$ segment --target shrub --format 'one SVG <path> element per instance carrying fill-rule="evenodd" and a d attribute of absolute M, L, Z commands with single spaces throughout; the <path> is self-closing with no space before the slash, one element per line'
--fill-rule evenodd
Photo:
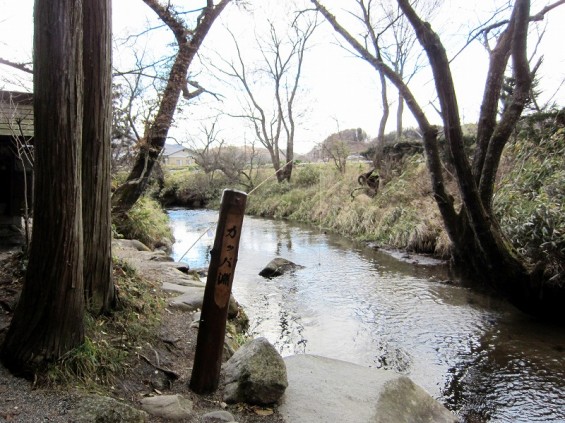
<path fill-rule="evenodd" d="M 530 134 L 527 139 L 517 139 L 507 147 L 506 154 L 511 157 L 513 165 L 500 181 L 493 206 L 503 229 L 514 246 L 523 254 L 535 261 L 545 261 L 549 266 L 550 272 L 558 273 L 565 270 L 565 207 L 565 171 L 563 167 L 563 158 L 565 154 L 565 127 L 548 133 L 546 127 L 542 137 Z"/>
<path fill-rule="evenodd" d="M 317 185 L 319 183 L 321 170 L 319 165 L 305 164 L 306 165 L 299 166 L 295 168 L 292 179 L 295 186 L 301 187 L 305 187 Z"/>
<path fill-rule="evenodd" d="M 173 239 L 168 217 L 166 213 L 157 201 L 147 197 L 141 197 L 123 219 L 118 220 L 114 218 L 114 224 L 118 235 L 124 238 L 139 240 L 151 248 L 155 248 L 162 245 L 169 245 Z"/>
<path fill-rule="evenodd" d="M 95 318 L 87 314 L 85 321 L 85 342 L 62 357 L 58 362 L 50 364 L 45 375 L 47 384 L 71 384 L 75 387 L 78 381 L 88 389 L 99 390 L 101 386 L 111 386 L 130 369 L 130 357 L 135 355 L 142 345 L 154 342 L 154 329 L 159 323 L 165 303 L 155 292 L 159 285 L 140 277 L 127 262 L 115 259 L 113 269 L 114 281 L 118 295 L 119 307 L 110 315 Z"/>
<path fill-rule="evenodd" d="M 201 207 L 218 200 L 221 196 L 223 189 L 228 186 L 233 185 L 227 177 L 221 172 L 216 172 L 207 174 L 201 171 L 195 170 L 168 172 L 165 177 L 165 184 L 158 198 L 165 206 L 174 206 Z M 238 188 L 239 186 L 233 187 Z"/>

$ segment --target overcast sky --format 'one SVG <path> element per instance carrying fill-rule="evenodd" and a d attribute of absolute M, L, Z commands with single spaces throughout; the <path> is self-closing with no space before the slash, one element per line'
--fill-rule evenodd
<path fill-rule="evenodd" d="M 370 66 L 337 45 L 341 41 L 323 21 L 306 58 L 298 107 L 305 113 L 298 121 L 299 127 L 295 150 L 305 152 L 330 134 L 342 129 L 361 127 L 372 136 L 376 136 L 380 115 L 380 92 L 375 72 Z M 277 16 L 285 6 L 278 0 L 264 0 L 260 3 L 251 1 L 253 12 L 244 11 L 231 4 L 223 13 L 208 36 L 202 50 L 203 56 L 229 58 L 233 53 L 233 44 L 226 32 L 226 26 L 238 37 L 244 55 L 250 66 L 258 57 L 254 35 L 261 32 L 266 18 L 285 19 L 285 14 Z M 0 0 L 0 57 L 16 61 L 31 59 L 33 0 Z M 452 64 L 452 71 L 455 79 L 461 115 L 465 122 L 476 121 L 483 90 L 486 66 L 486 52 L 476 43 L 464 51 Z M 475 27 L 495 1 L 472 2 L 461 0 L 444 0 L 443 5 L 432 22 L 432 26 L 438 31 L 451 56 L 463 45 L 470 28 Z M 540 70 L 545 99 L 555 92 L 565 77 L 565 49 L 561 46 L 564 34 L 562 26 L 565 21 L 565 6 L 561 6 L 546 17 L 547 28 L 542 47 L 544 62 Z M 218 103 L 211 97 L 201 99 L 191 106 L 182 109 L 187 122 L 171 134 L 181 140 L 190 135 L 194 136 L 194 121 L 211 116 L 218 108 L 233 114 L 238 105 L 234 91 L 238 87 L 220 83 L 196 65 L 194 70 L 200 70 L 199 81 L 221 91 L 225 101 Z M 145 28 L 147 18 L 153 20 L 153 12 L 140 0 L 114 0 L 114 32 L 117 37 Z M 244 129 L 239 120 L 223 118 L 224 131 L 219 135 L 231 143 L 242 144 L 244 139 L 249 142 L 252 134 Z M 422 106 L 434 100 L 433 83 L 429 74 L 423 70 L 411 86 Z M 166 43 L 171 40 L 164 30 L 163 35 L 153 34 L 146 43 L 156 56 L 166 49 Z M 345 19 L 342 8 L 354 2 L 350 0 L 327 0 L 323 2 L 337 17 Z M 565 105 L 565 88 L 562 87 L 555 99 L 561 106 Z M 533 2 L 532 12 L 536 12 L 548 2 Z M 427 110 L 430 120 L 440 122 L 430 106 Z M 0 76 L 7 76 L 10 70 L 0 65 Z M 392 131 L 396 125 L 392 115 L 387 130 Z M 404 119 L 409 126 L 414 124 L 407 111 Z M 4 88 L 13 89 L 18 87 L 4 84 Z M 396 94 L 391 89 L 391 100 Z M 200 1 L 188 2 L 198 5 Z"/>

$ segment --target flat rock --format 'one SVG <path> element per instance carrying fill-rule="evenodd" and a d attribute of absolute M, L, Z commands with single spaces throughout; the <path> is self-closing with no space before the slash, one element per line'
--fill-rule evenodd
<path fill-rule="evenodd" d="M 191 400 L 185 398 L 181 395 L 167 395 L 143 398 L 141 402 L 142 407 L 145 411 L 153 416 L 174 420 L 187 419 L 192 416 L 192 412 L 193 404 Z"/>
<path fill-rule="evenodd" d="M 182 281 L 181 283 L 177 283 L 178 281 L 172 282 L 174 283 L 168 282 L 162 282 L 162 289 L 168 292 L 185 293 L 192 292 L 195 288 L 200 290 L 204 289 L 204 285 L 202 283 L 194 281 Z"/>
<path fill-rule="evenodd" d="M 195 287 L 183 287 L 187 290 L 181 295 L 172 299 L 169 303 L 169 307 L 180 309 L 186 311 L 194 311 L 202 308 L 203 299 L 204 293 L 204 287 L 199 288 Z"/>
<path fill-rule="evenodd" d="M 89 395 L 80 400 L 76 409 L 72 410 L 70 414 L 71 421 L 78 423 L 143 423 L 148 421 L 148 414 L 144 411 L 136 409 L 125 403 L 109 397 L 94 395 Z"/>
<path fill-rule="evenodd" d="M 190 270 L 191 270 L 188 264 L 181 262 L 177 262 L 174 261 L 170 262 L 164 262 L 162 263 L 173 268 L 187 275 Z"/>
<path fill-rule="evenodd" d="M 386 370 L 368 368 L 351 363 L 312 355 L 298 355 L 285 358 L 289 385 L 281 400 L 278 410 L 285 423 L 319 423 L 331 422 L 350 423 L 365 423 L 369 422 L 382 423 L 422 423 L 426 422 L 443 423 L 456 423 L 458 419 L 424 390 L 415 384 L 408 378 Z"/>
<path fill-rule="evenodd" d="M 125 239 L 114 239 L 112 242 L 113 246 L 117 246 L 126 249 L 131 249 L 139 251 L 151 252 L 151 249 L 141 242 L 137 240 Z"/>

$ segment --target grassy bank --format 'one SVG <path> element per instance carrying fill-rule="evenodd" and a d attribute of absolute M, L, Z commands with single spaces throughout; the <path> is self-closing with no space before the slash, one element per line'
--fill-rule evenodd
<path fill-rule="evenodd" d="M 250 196 L 247 212 L 256 215 L 306 222 L 327 230 L 360 240 L 373 241 L 380 245 L 442 256 L 447 254 L 448 240 L 442 228 L 440 216 L 432 196 L 424 160 L 420 154 L 408 158 L 394 166 L 389 166 L 386 174 L 381 176 L 381 186 L 374 197 L 370 196 L 371 192 L 357 183 L 358 175 L 368 170 L 369 164 L 353 163 L 348 164 L 345 174 L 340 174 L 332 164 L 307 164 L 296 167 L 292 182 L 280 184 L 273 180 L 266 182 Z"/>
<path fill-rule="evenodd" d="M 450 244 L 431 190 L 430 179 L 423 155 L 417 154 L 386 160 L 380 172 L 381 182 L 376 195 L 357 183 L 358 175 L 369 170 L 370 164 L 354 162 L 348 164 L 342 175 L 332 163 L 296 164 L 290 183 L 277 183 L 271 167 L 261 167 L 254 181 L 254 187 L 260 185 L 249 198 L 247 212 L 254 215 L 303 222 L 359 240 L 372 241 L 382 246 L 447 257 Z M 550 264 L 551 272 L 564 272 L 565 255 L 565 127 L 552 116 L 535 116 L 523 120 L 520 127 L 505 149 L 499 169 L 493 207 L 504 231 L 517 249 L 532 261 L 542 260 Z M 222 189 L 228 187 L 249 191 L 249 187 L 230 181 L 219 171 L 214 174 L 186 170 L 169 174 L 165 181 L 165 189 L 160 193 L 161 199 L 177 199 L 181 204 L 197 199 L 197 205 L 216 206 Z M 457 204 L 456 186 L 446 171 L 447 185 Z"/>

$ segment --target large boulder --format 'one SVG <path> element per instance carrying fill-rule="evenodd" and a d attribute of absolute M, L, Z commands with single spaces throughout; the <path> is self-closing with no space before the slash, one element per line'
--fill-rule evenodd
<path fill-rule="evenodd" d="M 285 363 L 274 347 L 264 338 L 258 338 L 249 342 L 237 350 L 224 366 L 225 381 L 224 392 L 224 401 L 231 403 L 245 402 L 251 404 L 265 405 L 277 402 L 284 393 L 288 385 Z"/>
<path fill-rule="evenodd" d="M 280 257 L 276 257 L 267 264 L 259 273 L 259 275 L 265 277 L 270 278 L 283 275 L 285 273 L 297 269 L 305 267 L 292 262 L 286 259 Z"/>
<path fill-rule="evenodd" d="M 387 423 L 391 422 L 400 423 L 456 423 L 459 419 L 432 397 L 422 388 L 413 383 L 409 378 L 390 371 L 380 369 L 368 368 L 351 363 L 328 358 L 303 354 L 284 358 L 288 373 L 289 386 L 281 400 L 278 409 L 280 415 L 285 422 L 292 423 L 299 421 L 303 423 L 325 422 L 356 423 Z"/>

